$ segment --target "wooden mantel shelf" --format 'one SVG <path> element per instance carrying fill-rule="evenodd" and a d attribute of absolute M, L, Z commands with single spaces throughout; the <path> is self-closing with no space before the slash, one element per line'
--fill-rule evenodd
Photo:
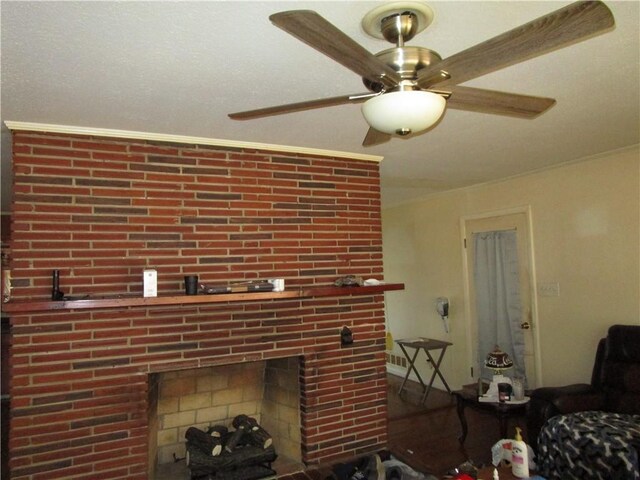
<path fill-rule="evenodd" d="M 190 296 L 184 295 L 149 297 L 130 296 L 108 297 L 101 297 L 73 300 L 51 301 L 34 301 L 30 300 L 9 302 L 2 305 L 3 312 L 10 313 L 24 313 L 63 310 L 114 308 L 137 307 L 147 307 L 167 305 L 184 305 L 273 300 L 302 298 L 319 297 L 332 297 L 354 295 L 366 295 L 382 293 L 386 291 L 403 290 L 405 285 L 401 283 L 392 283 L 373 286 L 347 287 L 336 287 L 332 286 L 314 287 L 287 290 L 280 292 L 254 292 L 219 294 L 202 294 Z"/>

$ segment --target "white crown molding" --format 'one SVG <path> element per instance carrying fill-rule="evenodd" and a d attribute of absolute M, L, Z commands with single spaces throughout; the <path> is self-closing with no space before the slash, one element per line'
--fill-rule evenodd
<path fill-rule="evenodd" d="M 381 162 L 384 157 L 380 156 L 310 148 L 260 143 L 246 142 L 199 137 L 112 129 L 73 126 L 12 121 L 4 121 L 5 125 L 12 131 L 28 131 L 69 134 L 76 134 L 101 137 L 120 138 L 190 144 L 261 150 L 342 158 L 376 162 Z"/>

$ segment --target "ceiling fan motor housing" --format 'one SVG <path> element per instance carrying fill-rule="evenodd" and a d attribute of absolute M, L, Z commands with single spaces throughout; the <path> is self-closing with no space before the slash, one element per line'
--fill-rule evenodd
<path fill-rule="evenodd" d="M 379 52 L 375 56 L 399 73 L 403 80 L 415 80 L 419 70 L 437 63 L 442 60 L 438 53 L 424 47 L 408 46 L 396 47 Z M 383 84 L 363 78 L 363 82 L 367 89 L 373 92 L 379 92 L 385 89 Z"/>

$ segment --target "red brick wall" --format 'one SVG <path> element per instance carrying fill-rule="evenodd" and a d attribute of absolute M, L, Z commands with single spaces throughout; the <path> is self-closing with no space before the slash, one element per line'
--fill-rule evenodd
<path fill-rule="evenodd" d="M 246 279 L 285 277 L 287 288 L 315 284 L 328 284 L 345 273 L 382 278 L 381 232 L 378 164 L 364 161 L 204 146 L 16 131 L 14 135 L 14 189 L 12 247 L 13 299 L 49 299 L 52 268 L 61 270 L 61 290 L 70 295 L 141 294 L 143 268 L 157 268 L 159 296 L 180 292 L 184 274 L 198 274 L 202 281 L 213 284 Z M 13 478 L 143 479 L 147 471 L 147 377 L 152 372 L 296 355 L 303 356 L 301 371 L 303 460 L 310 465 L 378 449 L 386 443 L 386 409 L 383 295 L 160 307 L 45 312 L 13 316 L 10 459 Z M 345 324 L 354 330 L 354 347 L 341 349 L 339 331 Z"/>

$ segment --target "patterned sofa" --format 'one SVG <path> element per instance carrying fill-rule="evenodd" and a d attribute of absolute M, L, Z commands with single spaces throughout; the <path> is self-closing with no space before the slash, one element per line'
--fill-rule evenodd
<path fill-rule="evenodd" d="M 598 411 L 588 411 L 552 417 L 544 426 L 538 438 L 538 472 L 547 479 L 578 480 L 638 480 L 640 476 L 638 465 L 638 452 L 640 448 L 640 415 L 622 414 Z"/>

